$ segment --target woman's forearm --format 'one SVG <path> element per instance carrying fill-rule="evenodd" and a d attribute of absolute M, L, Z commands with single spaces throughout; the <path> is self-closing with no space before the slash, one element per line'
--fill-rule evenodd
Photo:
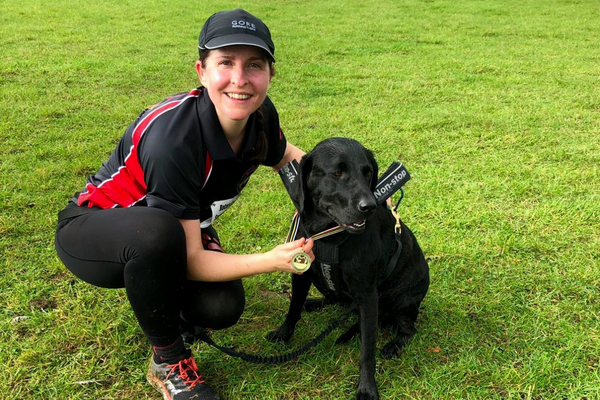
<path fill-rule="evenodd" d="M 186 235 L 187 259 L 187 275 L 189 280 L 210 281 L 227 281 L 264 273 L 279 271 L 297 273 L 290 265 L 292 255 L 303 249 L 307 253 L 314 259 L 312 252 L 313 240 L 306 242 L 304 238 L 280 245 L 265 253 L 247 254 L 240 255 L 223 253 L 218 251 L 205 250 L 202 245 L 200 224 L 198 220 L 180 220 Z"/>

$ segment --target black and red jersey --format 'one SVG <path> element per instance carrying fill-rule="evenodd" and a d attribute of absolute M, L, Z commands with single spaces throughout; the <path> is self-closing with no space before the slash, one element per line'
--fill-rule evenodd
<path fill-rule="evenodd" d="M 259 127 L 256 112 L 248 120 L 243 148 L 238 156 L 233 152 L 221 127 L 213 104 L 207 92 L 200 87 L 188 93 L 176 94 L 145 110 L 127 129 L 113 153 L 96 174 L 89 177 L 85 189 L 79 194 L 77 202 L 81 206 L 108 208 L 140 205 L 164 209 L 180 219 L 201 219 L 203 228 L 208 226 L 238 198 L 250 176 L 258 167 L 257 162 L 250 160 L 256 142 Z M 264 165 L 273 166 L 281 162 L 286 146 L 286 140 L 280 127 L 278 113 L 268 97 L 262 105 L 263 119 L 263 129 L 267 136 L 268 152 Z"/>

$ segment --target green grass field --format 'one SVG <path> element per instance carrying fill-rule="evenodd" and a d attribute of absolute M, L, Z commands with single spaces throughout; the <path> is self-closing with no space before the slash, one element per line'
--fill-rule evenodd
<path fill-rule="evenodd" d="M 419 332 L 398 360 L 377 360 L 377 381 L 383 399 L 600 399 L 600 51 L 600 5 L 597 0 L 489 0 L 257 1 L 132 1 L 1 0 L 0 21 L 0 399 L 159 399 L 144 379 L 150 350 L 122 291 L 94 288 L 76 279 L 63 267 L 54 252 L 53 237 L 57 213 L 108 156 L 128 124 L 146 107 L 171 94 L 198 86 L 194 69 L 198 32 L 211 13 L 240 6 L 261 17 L 270 27 L 276 44 L 277 72 L 270 90 L 288 140 L 307 151 L 327 136 L 355 137 L 373 151 L 382 169 L 398 158 L 412 173 L 399 214 L 414 231 L 430 263 L 432 283 L 418 323 Z M 287 364 L 256 366 L 224 355 L 202 344 L 192 347 L 203 374 L 225 399 L 353 399 L 358 374 L 359 340 L 336 347 L 336 332 L 309 353 Z M 288 305 L 289 277 L 284 273 L 246 279 L 247 309 L 238 326 L 212 336 L 219 342 L 251 353 L 280 354 L 311 339 L 343 311 L 335 307 L 303 317 L 290 346 L 271 344 L 263 337 L 282 322 Z M 276 173 L 261 168 L 237 203 L 216 224 L 228 253 L 262 252 L 284 241 L 293 208 Z M 383 345 L 393 332 L 383 330 L 378 345 Z"/>

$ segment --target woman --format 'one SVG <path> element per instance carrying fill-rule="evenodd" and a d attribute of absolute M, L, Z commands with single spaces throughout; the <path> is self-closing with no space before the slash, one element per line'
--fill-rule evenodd
<path fill-rule="evenodd" d="M 292 254 L 304 250 L 313 259 L 313 241 L 302 238 L 260 254 L 234 255 L 224 253 L 211 223 L 236 200 L 251 175 L 260 164 L 273 167 L 277 171 L 293 159 L 299 160 L 304 153 L 286 140 L 279 126 L 278 113 L 266 94 L 274 72 L 274 47 L 269 30 L 259 19 L 242 9 L 213 14 L 203 26 L 199 39 L 200 58 L 195 67 L 202 86 L 187 93 L 177 94 L 144 111 L 128 129 L 110 158 L 60 214 L 55 241 L 57 252 L 67 268 L 84 281 L 101 287 L 126 289 L 129 302 L 144 333 L 153 347 L 153 355 L 148 372 L 148 381 L 168 399 L 219 399 L 218 395 L 202 379 L 190 351 L 185 347 L 180 326 L 222 329 L 236 324 L 244 308 L 245 296 L 241 278 L 276 271 L 296 272 L 290 265 Z"/>

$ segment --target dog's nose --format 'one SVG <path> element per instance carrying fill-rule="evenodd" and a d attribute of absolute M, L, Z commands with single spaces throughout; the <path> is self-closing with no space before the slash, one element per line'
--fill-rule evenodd
<path fill-rule="evenodd" d="M 358 202 L 358 210 L 363 213 L 368 213 L 374 211 L 377 206 L 377 205 L 374 201 L 370 201 L 366 199 L 364 199 Z"/>

